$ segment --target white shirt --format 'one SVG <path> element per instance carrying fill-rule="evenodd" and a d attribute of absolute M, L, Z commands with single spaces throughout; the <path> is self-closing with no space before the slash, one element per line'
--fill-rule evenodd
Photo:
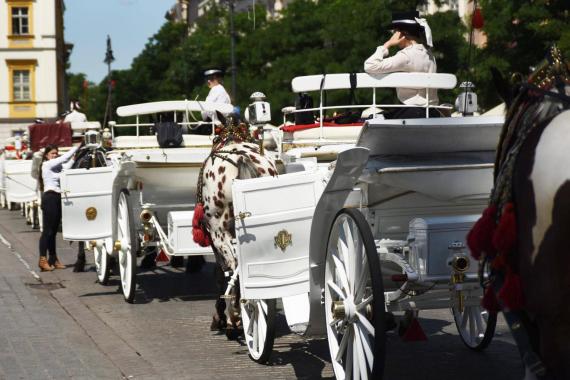
<path fill-rule="evenodd" d="M 67 114 L 64 119 L 64 122 L 86 122 L 87 120 L 86 115 L 83 113 L 74 110 Z"/>
<path fill-rule="evenodd" d="M 394 56 L 386 58 L 389 52 L 385 47 L 379 46 L 374 53 L 364 62 L 364 70 L 369 74 L 382 74 L 396 72 L 416 72 L 435 73 L 437 69 L 436 61 L 432 54 L 427 50 L 423 44 L 413 44 L 400 50 Z M 400 101 L 406 105 L 415 106 L 425 106 L 427 98 L 425 89 L 397 88 L 397 94 Z M 429 89 L 429 105 L 438 105 L 437 90 Z"/>
<path fill-rule="evenodd" d="M 60 157 L 49 160 L 44 161 L 42 165 L 42 176 L 44 187 L 44 192 L 49 191 L 53 191 L 61 193 L 60 182 L 60 174 L 63 168 L 64 169 L 70 168 L 74 161 L 72 158 L 73 154 L 78 150 L 78 147 L 74 147 Z"/>
<path fill-rule="evenodd" d="M 211 88 L 205 101 L 208 102 L 216 103 L 231 104 L 231 100 L 229 95 L 225 89 L 221 84 L 217 84 Z M 202 116 L 205 121 L 209 117 L 211 118 L 212 112 L 202 112 Z"/>

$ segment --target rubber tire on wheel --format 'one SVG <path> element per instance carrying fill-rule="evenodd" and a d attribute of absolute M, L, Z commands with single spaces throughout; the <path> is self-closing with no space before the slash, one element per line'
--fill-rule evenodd
<path fill-rule="evenodd" d="M 465 306 L 462 314 L 456 307 L 452 307 L 452 312 L 457 329 L 461 339 L 466 346 L 471 349 L 477 351 L 483 351 L 491 342 L 495 331 L 497 319 L 497 313 L 492 313 L 488 312 L 479 305 L 473 306 Z"/>
<path fill-rule="evenodd" d="M 265 364 L 268 360 L 272 352 L 275 336 L 276 299 L 268 299 L 266 300 L 248 300 L 245 302 L 241 302 L 241 312 L 245 341 L 248 348 L 250 358 L 254 361 L 261 364 Z"/>
<path fill-rule="evenodd" d="M 118 257 L 121 283 L 121 288 L 125 299 L 129 304 L 134 302 L 136 283 L 136 273 L 137 267 L 136 256 L 138 245 L 138 241 L 134 224 L 131 218 L 131 210 L 132 210 L 129 191 L 123 188 L 118 198 L 116 210 L 117 220 L 117 240 L 122 243 L 127 243 L 127 247 L 121 247 L 118 253 Z"/>
<path fill-rule="evenodd" d="M 103 242 L 100 247 L 97 246 L 93 247 L 94 259 L 97 274 L 98 282 L 103 285 L 107 285 L 109 280 L 110 274 L 110 259 L 107 248 L 107 242 Z"/>
<path fill-rule="evenodd" d="M 370 228 L 363 215 L 357 209 L 342 209 L 336 216 L 329 233 L 325 264 L 325 311 L 327 335 L 333 368 L 337 379 L 351 378 L 355 380 L 362 379 L 382 379 L 384 370 L 386 338 L 385 331 L 385 304 L 380 262 Z M 333 306 L 344 306 L 344 312 L 334 318 L 332 310 Z M 349 376 L 345 375 L 350 370 Z"/>

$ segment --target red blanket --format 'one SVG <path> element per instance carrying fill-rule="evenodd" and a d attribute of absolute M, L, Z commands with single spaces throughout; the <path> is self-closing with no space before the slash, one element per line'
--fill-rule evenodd
<path fill-rule="evenodd" d="M 51 124 L 34 124 L 29 126 L 29 136 L 31 144 L 31 148 L 33 152 L 37 151 L 42 148 L 50 144 L 54 144 L 60 147 L 68 147 L 72 145 L 72 131 L 70 123 L 55 123 Z"/>
<path fill-rule="evenodd" d="M 285 132 L 292 132 L 301 131 L 309 129 L 317 128 L 321 127 L 319 123 L 313 123 L 315 124 L 292 125 L 282 126 L 281 129 Z M 331 122 L 324 122 L 322 127 L 362 127 L 363 123 L 340 124 L 335 123 Z"/>

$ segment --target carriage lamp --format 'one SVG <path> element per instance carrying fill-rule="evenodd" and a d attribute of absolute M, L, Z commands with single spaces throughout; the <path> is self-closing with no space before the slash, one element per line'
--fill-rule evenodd
<path fill-rule="evenodd" d="M 150 221 L 151 221 L 153 215 L 151 211 L 147 209 L 143 209 L 140 214 L 140 219 L 143 225 L 144 232 L 143 241 L 146 242 L 150 241 L 151 239 L 150 233 L 151 229 Z"/>
<path fill-rule="evenodd" d="M 470 261 L 468 254 L 466 252 L 466 248 L 464 243 L 460 241 L 454 241 L 447 246 L 451 253 L 446 263 L 452 268 L 451 278 L 450 281 L 452 290 L 454 291 L 456 296 L 458 309 L 463 313 L 464 305 L 463 283 L 465 279 L 465 273 L 469 269 Z"/>
<path fill-rule="evenodd" d="M 99 132 L 92 130 L 88 131 L 86 131 L 84 136 L 85 146 L 88 148 L 92 149 L 96 149 L 100 147 L 101 145 L 101 136 Z"/>
<path fill-rule="evenodd" d="M 457 112 L 467 115 L 471 116 L 478 111 L 477 96 L 473 90 L 476 86 L 471 82 L 462 82 L 459 87 L 463 89 L 463 92 L 456 98 L 455 105 Z"/>

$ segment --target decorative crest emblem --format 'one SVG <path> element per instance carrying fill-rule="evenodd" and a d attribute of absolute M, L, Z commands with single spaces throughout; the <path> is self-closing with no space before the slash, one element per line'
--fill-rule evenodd
<path fill-rule="evenodd" d="M 287 246 L 292 245 L 292 234 L 285 230 L 282 230 L 278 232 L 278 233 L 274 238 L 275 247 L 279 247 L 283 252 L 286 250 Z"/>
<path fill-rule="evenodd" d="M 85 214 L 87 220 L 94 220 L 97 216 L 97 209 L 94 207 L 90 207 L 86 209 Z"/>

